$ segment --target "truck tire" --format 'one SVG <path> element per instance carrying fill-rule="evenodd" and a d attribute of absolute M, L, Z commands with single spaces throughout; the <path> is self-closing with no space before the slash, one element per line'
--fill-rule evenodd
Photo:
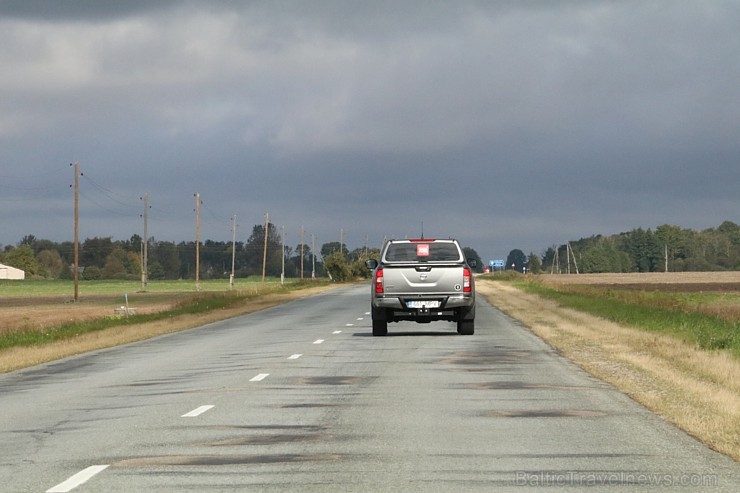
<path fill-rule="evenodd" d="M 457 330 L 459 334 L 464 335 L 474 335 L 474 319 L 464 319 L 457 322 Z"/>
<path fill-rule="evenodd" d="M 372 328 L 373 336 L 387 336 L 387 321 L 383 320 L 379 320 L 373 319 L 372 322 Z"/>

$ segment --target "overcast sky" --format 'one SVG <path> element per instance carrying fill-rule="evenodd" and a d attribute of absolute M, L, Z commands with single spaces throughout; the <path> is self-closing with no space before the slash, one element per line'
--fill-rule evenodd
<path fill-rule="evenodd" d="M 541 253 L 550 245 L 597 234 L 605 235 L 666 224 L 702 230 L 740 217 L 740 1 L 557 1 L 192 1 L 4 0 L 0 2 L 0 244 L 16 244 L 26 234 L 56 241 L 73 240 L 73 171 L 69 163 L 80 161 L 80 238 L 110 236 L 119 241 L 143 232 L 141 195 L 150 193 L 149 235 L 161 241 L 195 240 L 195 192 L 201 193 L 201 239 L 231 241 L 230 217 L 237 214 L 239 240 L 244 241 L 268 211 L 274 224 L 285 227 L 288 245 L 298 244 L 301 225 L 321 243 L 339 240 L 340 228 L 349 247 L 379 246 L 384 237 L 418 237 L 423 222 L 425 236 L 456 237 L 487 260 L 505 258 L 512 248 Z"/>

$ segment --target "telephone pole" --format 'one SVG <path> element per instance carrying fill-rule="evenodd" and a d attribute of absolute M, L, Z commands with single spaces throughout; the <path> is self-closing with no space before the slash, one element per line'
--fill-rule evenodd
<path fill-rule="evenodd" d="M 144 226 L 143 251 L 141 278 L 142 286 L 142 291 L 145 291 L 148 283 L 148 212 L 149 206 L 148 202 L 149 198 L 149 194 L 146 192 L 142 198 L 144 202 L 144 214 L 143 212 Z"/>
<path fill-rule="evenodd" d="M 284 224 L 281 228 L 281 246 L 282 250 L 281 259 L 281 285 L 285 284 L 284 283 L 285 277 L 285 227 Z"/>
<path fill-rule="evenodd" d="M 196 290 L 198 291 L 200 289 L 199 282 L 199 254 L 200 232 L 200 195 L 197 191 L 195 195 L 196 201 L 196 246 L 196 255 L 195 278 Z"/>
<path fill-rule="evenodd" d="M 668 248 L 667 243 L 664 245 L 665 249 L 664 253 L 665 263 L 665 271 L 667 274 L 668 270 Z"/>
<path fill-rule="evenodd" d="M 573 259 L 574 264 L 576 272 L 576 274 L 579 274 L 579 272 L 575 255 L 573 250 L 568 241 L 567 243 L 567 247 Z M 570 275 L 570 257 L 568 260 L 568 272 Z"/>
<path fill-rule="evenodd" d="M 236 214 L 234 214 L 232 220 L 232 258 L 230 280 L 229 285 L 232 290 L 234 285 L 235 263 L 235 244 L 237 223 L 236 220 Z"/>
<path fill-rule="evenodd" d="M 300 264 L 301 278 L 303 281 L 304 277 L 304 227 L 302 224 L 301 229 L 300 241 L 301 243 L 301 253 Z"/>
<path fill-rule="evenodd" d="M 268 242 L 269 216 L 269 213 L 266 213 L 265 216 L 264 242 L 263 256 L 262 275 L 262 288 L 264 289 L 266 269 L 267 248 Z"/>
<path fill-rule="evenodd" d="M 311 247 L 312 254 L 312 269 L 311 278 L 315 280 L 315 260 L 316 256 L 315 251 L 315 236 L 312 232 L 311 236 L 312 240 L 312 249 Z"/>
<path fill-rule="evenodd" d="M 77 303 L 79 296 L 79 278 L 78 280 L 79 272 L 79 166 L 77 161 L 69 165 L 74 167 L 74 172 L 75 176 L 74 185 L 74 274 L 73 272 L 74 280 L 74 302 Z"/>

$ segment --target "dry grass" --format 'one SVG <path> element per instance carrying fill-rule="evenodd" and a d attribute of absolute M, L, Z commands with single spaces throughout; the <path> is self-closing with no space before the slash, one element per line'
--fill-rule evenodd
<path fill-rule="evenodd" d="M 197 327 L 214 322 L 253 312 L 333 288 L 333 285 L 317 287 L 267 295 L 249 299 L 237 306 L 196 315 L 185 315 L 158 321 L 132 325 L 126 325 L 106 330 L 87 333 L 74 338 L 34 347 L 16 347 L 0 351 L 0 373 L 7 372 L 94 350 L 115 346 L 149 338 L 164 334 Z M 89 320 L 99 318 L 104 311 L 105 316 L 111 316 L 112 306 L 101 300 L 100 305 L 92 301 L 88 304 L 56 306 L 57 312 L 47 310 L 48 307 L 31 305 L 20 308 L 28 319 L 23 321 L 24 326 L 38 327 L 39 323 L 45 325 L 60 322 Z M 154 310 L 170 308 L 178 300 L 160 301 L 146 305 L 144 312 L 150 312 Z"/>
<path fill-rule="evenodd" d="M 612 384 L 659 415 L 701 440 L 709 446 L 740 461 L 740 361 L 723 352 L 714 352 L 698 350 L 671 337 L 630 328 L 572 310 L 559 307 L 556 303 L 523 292 L 505 283 L 485 280 L 477 284 L 478 292 L 503 311 L 527 325 L 531 330 L 566 356 L 597 377 Z"/>
<path fill-rule="evenodd" d="M 675 272 L 627 273 L 617 274 L 613 273 L 603 274 L 581 274 L 577 275 L 559 274 L 552 275 L 546 274 L 537 277 L 545 281 L 569 284 L 637 284 L 647 285 L 660 284 L 733 284 L 740 283 L 740 271 L 725 271 L 723 272 Z"/>

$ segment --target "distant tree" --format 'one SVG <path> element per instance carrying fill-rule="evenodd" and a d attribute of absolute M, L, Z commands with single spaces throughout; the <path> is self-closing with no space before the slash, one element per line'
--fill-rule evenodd
<path fill-rule="evenodd" d="M 82 274 L 82 279 L 87 280 L 98 280 L 102 279 L 102 270 L 98 267 L 94 265 L 85 268 Z"/>
<path fill-rule="evenodd" d="M 60 278 L 59 277 L 65 268 L 64 263 L 58 251 L 56 250 L 51 250 L 47 249 L 39 252 L 37 259 L 45 276 L 54 279 Z"/>
<path fill-rule="evenodd" d="M 657 270 L 663 256 L 659 245 L 654 234 L 650 229 L 646 230 L 639 228 L 626 234 L 625 246 L 632 260 L 637 271 L 642 272 L 652 272 Z"/>
<path fill-rule="evenodd" d="M 101 238 L 95 237 L 86 239 L 81 246 L 79 261 L 81 266 L 95 266 L 101 268 L 103 267 L 108 256 L 113 250 L 114 246 L 111 238 L 107 237 Z"/>
<path fill-rule="evenodd" d="M 142 243 L 143 245 L 142 237 L 137 234 L 133 234 L 127 242 L 124 242 L 124 248 L 128 251 L 138 254 L 142 251 Z"/>
<path fill-rule="evenodd" d="M 340 242 L 329 242 L 323 244 L 320 251 L 323 258 L 329 257 L 332 253 L 341 252 L 342 255 L 346 257 L 349 252 L 346 244 L 340 244 Z"/>
<path fill-rule="evenodd" d="M 244 265 L 247 275 L 260 275 L 262 271 L 262 267 L 264 252 L 265 229 L 263 225 L 254 225 L 252 233 L 245 246 L 243 254 Z M 266 274 L 272 276 L 280 276 L 282 265 L 282 249 L 281 238 L 277 229 L 274 224 L 270 223 L 267 232 L 267 253 Z"/>
<path fill-rule="evenodd" d="M 484 268 L 484 263 L 475 249 L 468 247 L 463 247 L 463 252 L 468 262 L 472 260 L 476 262 L 476 266 L 472 269 L 476 272 L 483 272 Z"/>
<path fill-rule="evenodd" d="M 31 234 L 23 237 L 20 242 L 19 245 L 26 245 L 32 248 L 32 250 L 37 240 L 35 236 Z"/>
<path fill-rule="evenodd" d="M 531 251 L 527 259 L 527 272 L 534 274 L 540 274 L 542 271 L 542 266 L 541 262 L 540 257 L 532 252 Z"/>
<path fill-rule="evenodd" d="M 157 262 L 161 271 L 161 278 L 166 279 L 178 279 L 180 272 L 180 255 L 176 244 L 172 242 L 161 241 L 159 242 L 153 242 L 151 250 L 152 260 Z M 230 254 L 229 259 L 230 262 Z"/>
<path fill-rule="evenodd" d="M 523 252 L 519 249 L 511 250 L 506 260 L 506 269 L 509 270 L 513 269 L 522 273 L 525 266 L 526 266 L 527 258 Z"/>
<path fill-rule="evenodd" d="M 290 271 L 294 272 L 297 277 L 301 277 L 301 251 L 303 256 L 303 277 L 306 278 L 311 276 L 312 265 L 314 260 L 312 251 L 309 244 L 304 243 L 301 248 L 301 244 L 297 244 L 293 250 L 293 255 L 288 257 L 287 264 L 291 266 L 289 270 L 286 265 L 286 272 Z"/>
<path fill-rule="evenodd" d="M 127 277 L 126 269 L 121 258 L 122 256 L 125 257 L 125 253 L 122 249 L 118 249 L 111 252 L 106 259 L 104 266 L 101 270 L 101 278 L 110 279 L 124 279 Z"/>
<path fill-rule="evenodd" d="M 29 276 L 41 275 L 41 268 L 39 263 L 36 258 L 32 249 L 28 244 L 22 244 L 19 246 L 8 250 L 3 254 L 2 259 L 3 263 L 22 270 Z"/>
<path fill-rule="evenodd" d="M 351 268 L 346 259 L 338 250 L 336 252 L 324 257 L 324 268 L 329 273 L 333 280 L 340 282 L 346 281 L 350 279 L 352 274 Z"/>
<path fill-rule="evenodd" d="M 37 257 L 40 252 L 44 250 L 48 250 L 59 251 L 60 249 L 60 244 L 57 243 L 50 240 L 38 239 L 33 243 L 32 247 Z"/>
<path fill-rule="evenodd" d="M 348 257 L 351 278 L 357 279 L 360 278 L 367 278 L 371 277 L 371 272 L 365 264 L 366 261 L 372 258 L 378 259 L 380 253 L 379 249 L 366 248 L 358 248 L 349 253 L 347 259 Z"/>

